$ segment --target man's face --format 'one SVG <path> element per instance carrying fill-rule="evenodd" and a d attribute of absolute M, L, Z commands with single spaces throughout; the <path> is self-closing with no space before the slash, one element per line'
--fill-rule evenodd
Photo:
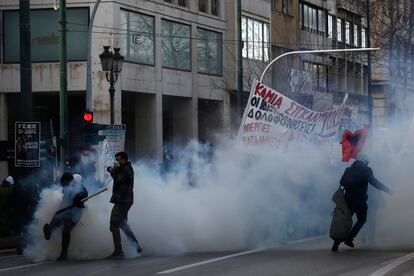
<path fill-rule="evenodd" d="M 126 162 L 126 160 L 121 158 L 119 155 L 117 158 L 116 156 L 116 160 L 121 166 L 125 164 Z"/>

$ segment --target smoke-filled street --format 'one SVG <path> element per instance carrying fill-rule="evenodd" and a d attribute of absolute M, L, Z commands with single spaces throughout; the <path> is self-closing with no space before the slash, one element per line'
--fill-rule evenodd
<path fill-rule="evenodd" d="M 180 256 L 164 256 L 157 257 L 145 255 L 137 259 L 113 260 L 96 260 L 70 261 L 63 263 L 48 262 L 31 264 L 21 256 L 0 255 L 0 275 L 107 275 L 221 275 L 281 275 L 285 276 L 294 275 L 319 275 L 375 276 L 392 275 L 405 276 L 414 275 L 414 247 L 386 249 L 374 249 L 366 247 L 362 247 L 356 250 L 345 249 L 338 253 L 331 253 L 328 249 L 330 245 L 325 237 L 296 242 L 280 248 L 203 253 L 190 253 Z"/>
<path fill-rule="evenodd" d="M 214 275 L 409 276 L 414 274 L 414 0 L 104 0 L 0 0 L 0 275 Z"/>

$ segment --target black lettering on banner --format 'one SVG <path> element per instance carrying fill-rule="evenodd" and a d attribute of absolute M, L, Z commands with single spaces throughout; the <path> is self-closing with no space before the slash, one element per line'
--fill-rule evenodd
<path fill-rule="evenodd" d="M 260 120 L 261 116 L 262 116 L 262 112 L 259 110 L 257 110 L 255 114 L 255 118 L 256 120 Z"/>
<path fill-rule="evenodd" d="M 306 129 L 306 125 L 303 121 L 299 130 L 300 131 L 305 131 Z"/>
<path fill-rule="evenodd" d="M 260 100 L 260 98 L 255 96 L 251 99 L 251 105 L 257 108 L 259 104 Z"/>
<path fill-rule="evenodd" d="M 267 118 L 267 122 L 272 122 L 273 120 L 273 114 L 270 113 Z"/>
<path fill-rule="evenodd" d="M 268 103 L 264 100 L 261 101 L 260 109 L 263 111 L 267 111 L 268 109 Z"/>
<path fill-rule="evenodd" d="M 263 120 L 266 121 L 267 121 L 267 114 L 268 113 L 264 112 L 261 118 L 262 122 Z"/>
<path fill-rule="evenodd" d="M 253 118 L 253 109 L 252 107 L 248 113 L 248 116 L 249 118 Z"/>

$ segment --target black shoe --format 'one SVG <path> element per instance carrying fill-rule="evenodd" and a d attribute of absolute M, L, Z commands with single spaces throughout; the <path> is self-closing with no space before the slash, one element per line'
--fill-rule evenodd
<path fill-rule="evenodd" d="M 353 241 L 351 240 L 346 240 L 348 241 L 344 241 L 344 244 L 352 248 L 354 248 L 355 247 Z"/>
<path fill-rule="evenodd" d="M 68 254 L 62 253 L 56 261 L 67 261 L 68 260 L 67 255 Z"/>
<path fill-rule="evenodd" d="M 143 251 L 143 249 L 139 246 L 138 245 L 137 252 L 139 254 L 141 254 Z"/>
<path fill-rule="evenodd" d="M 46 240 L 50 240 L 51 236 L 51 228 L 49 224 L 47 223 L 46 223 L 43 228 L 43 230 L 44 236 Z"/>
<path fill-rule="evenodd" d="M 111 255 L 106 258 L 107 259 L 119 259 L 124 257 L 124 254 L 122 250 L 120 251 L 114 251 Z"/>
<path fill-rule="evenodd" d="M 337 252 L 338 250 L 339 244 L 335 243 L 334 243 L 331 249 L 332 252 Z"/>

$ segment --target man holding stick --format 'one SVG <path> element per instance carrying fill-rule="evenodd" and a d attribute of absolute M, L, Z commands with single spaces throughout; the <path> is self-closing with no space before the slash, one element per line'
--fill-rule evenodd
<path fill-rule="evenodd" d="M 134 172 L 131 164 L 128 160 L 128 155 L 124 152 L 119 152 L 115 155 L 116 161 L 113 166 L 107 168 L 107 170 L 111 175 L 113 179 L 113 193 L 110 202 L 114 204 L 111 214 L 110 221 L 110 230 L 113 236 L 114 252 L 107 258 L 119 258 L 125 256 L 122 250 L 120 228 L 124 232 L 130 241 L 134 244 L 138 254 L 142 253 L 142 250 L 134 234 L 128 224 L 127 221 L 128 212 L 133 204 L 134 194 L 133 196 L 134 176 Z"/>
<path fill-rule="evenodd" d="M 62 236 L 62 251 L 60 256 L 56 261 L 63 261 L 67 260 L 67 254 L 70 242 L 70 237 L 72 229 L 77 225 L 82 215 L 84 206 L 83 201 L 88 195 L 87 191 L 82 184 L 82 177 L 76 174 L 72 175 L 71 173 L 65 172 L 62 176 L 60 181 L 63 188 L 63 199 L 60 208 L 65 210 L 62 212 L 57 212 L 54 216 L 50 224 L 46 223 L 43 228 L 44 236 L 46 240 L 50 240 L 52 233 L 58 228 L 63 225 Z"/>

